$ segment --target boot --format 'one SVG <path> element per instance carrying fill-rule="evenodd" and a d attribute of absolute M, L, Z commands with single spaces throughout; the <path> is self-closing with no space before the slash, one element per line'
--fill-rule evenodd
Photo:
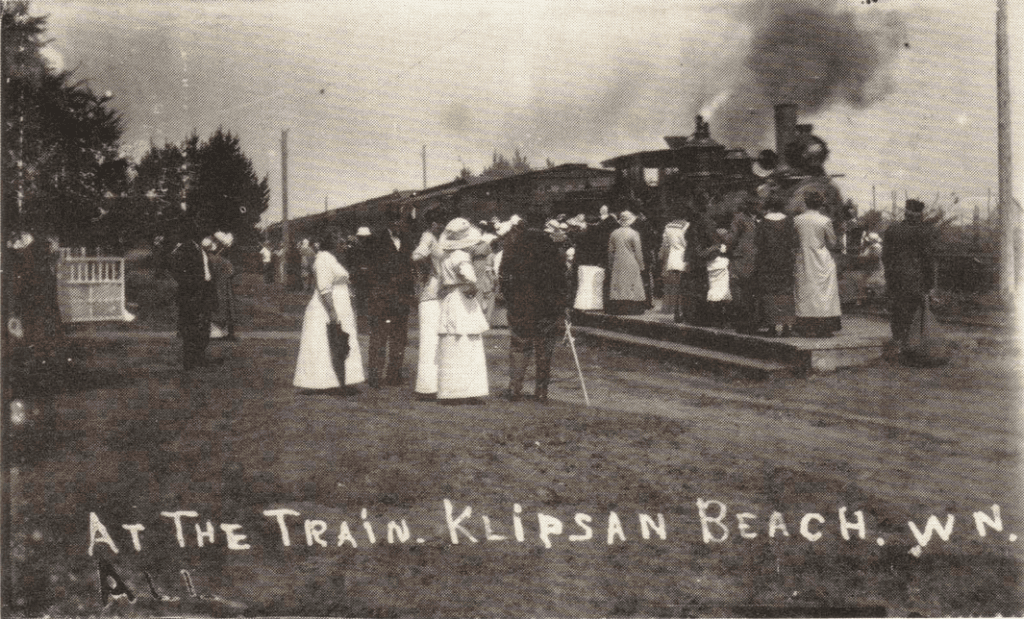
<path fill-rule="evenodd" d="M 510 379 L 508 391 L 508 396 L 510 400 L 516 400 L 521 398 L 522 389 L 528 360 L 527 354 L 523 352 L 518 352 L 510 348 L 510 364 L 509 369 L 510 375 Z"/>

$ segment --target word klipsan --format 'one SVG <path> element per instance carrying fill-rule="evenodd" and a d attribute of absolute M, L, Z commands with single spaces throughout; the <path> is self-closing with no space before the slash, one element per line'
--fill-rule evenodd
<path fill-rule="evenodd" d="M 303 518 L 301 513 L 288 507 L 262 510 L 262 515 L 277 525 L 281 547 L 293 546 L 293 534 L 300 523 L 306 547 L 360 547 L 360 543 L 371 546 L 386 539 L 388 544 L 425 543 L 424 538 L 414 536 L 406 519 L 374 524 L 365 508 L 361 510 L 361 520 L 352 528 L 347 520 L 333 526 L 321 519 Z M 576 512 L 569 521 L 550 514 L 535 512 L 536 538 L 547 549 L 562 538 L 572 543 L 603 541 L 608 545 L 627 542 L 627 529 L 635 540 L 637 530 L 641 540 L 668 540 L 669 526 L 663 513 L 636 513 L 633 526 L 627 527 L 617 512 L 609 511 L 606 519 L 600 524 L 588 513 Z M 696 503 L 701 538 L 705 544 L 720 544 L 729 540 L 734 530 L 741 540 L 755 539 L 762 533 L 771 538 L 792 536 L 786 515 L 774 510 L 759 527 L 762 516 L 749 512 L 731 513 L 723 501 L 699 498 Z M 444 499 L 442 503 L 443 526 L 452 545 L 507 542 L 526 543 L 527 529 L 521 504 L 514 503 L 509 523 L 491 519 L 489 515 L 477 513 L 468 505 L 458 509 L 452 501 Z M 241 525 L 233 523 L 196 522 L 201 517 L 194 509 L 162 512 L 180 549 L 194 545 L 199 548 L 221 544 L 230 551 L 248 551 L 252 546 Z M 869 538 L 865 512 L 841 506 L 833 525 L 824 514 L 809 512 L 791 521 L 794 533 L 811 542 L 820 540 L 828 527 L 835 525 L 844 540 Z M 948 542 L 954 530 L 955 516 L 949 513 L 944 521 L 931 514 L 922 528 L 911 520 L 906 524 L 917 543 L 909 552 L 918 557 L 934 536 Z M 88 555 L 92 557 L 97 545 L 104 545 L 116 555 L 121 551 L 109 530 L 96 513 L 90 514 Z M 983 511 L 973 512 L 974 523 L 979 537 L 986 537 L 988 530 L 1003 532 L 1003 524 L 999 504 L 993 504 L 990 513 Z M 145 528 L 142 523 L 121 524 L 135 552 L 142 552 Z M 878 535 L 874 541 L 881 546 L 888 542 Z M 1009 541 L 1016 542 L 1017 535 L 1010 532 Z"/>

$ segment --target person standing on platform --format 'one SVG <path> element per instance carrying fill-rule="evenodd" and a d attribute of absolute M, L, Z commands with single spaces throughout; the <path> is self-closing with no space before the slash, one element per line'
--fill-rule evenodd
<path fill-rule="evenodd" d="M 338 261 L 334 255 L 336 240 L 332 233 L 326 231 L 319 239 L 319 250 L 313 262 L 313 273 L 315 289 L 305 311 L 293 384 L 297 388 L 312 390 L 336 390 L 363 382 L 365 379 L 358 340 L 357 327 L 349 293 L 350 278 L 349 273 Z M 327 329 L 328 323 L 340 324 L 344 332 L 348 334 L 349 351 L 344 364 L 345 385 L 341 385 L 333 364 Z"/>
<path fill-rule="evenodd" d="M 619 214 L 619 227 L 610 235 L 608 247 L 608 260 L 611 282 L 607 310 L 609 314 L 628 315 L 642 315 L 647 307 L 647 298 L 643 281 L 644 263 L 641 238 L 638 232 L 631 227 L 636 222 L 636 216 L 628 210 Z"/>
<path fill-rule="evenodd" d="M 599 224 L 599 220 L 596 218 L 586 223 L 577 243 L 574 257 L 577 267 L 577 285 L 576 294 L 573 306 L 575 310 L 586 311 L 602 311 L 604 307 L 604 296 L 603 292 L 606 275 L 604 266 L 607 262 L 608 240 Z"/>
<path fill-rule="evenodd" d="M 836 263 L 831 252 L 837 250 L 838 245 L 832 221 L 829 217 L 820 212 L 823 205 L 823 198 L 818 192 L 808 192 L 804 198 L 807 210 L 793 218 L 799 241 L 795 273 L 795 292 L 796 330 L 799 335 L 810 337 L 829 337 L 841 329 L 841 312 Z"/>
<path fill-rule="evenodd" d="M 686 235 L 690 223 L 684 219 L 676 219 L 667 224 L 664 231 L 659 256 L 662 267 L 662 276 L 663 288 L 661 313 L 675 316 L 680 311 L 680 283 L 687 266 L 685 261 Z"/>
<path fill-rule="evenodd" d="M 610 265 L 608 262 L 608 247 L 611 234 L 619 227 L 618 221 L 617 217 L 612 215 L 607 205 L 602 205 L 599 210 L 598 221 L 595 226 L 597 233 L 595 241 L 600 245 L 602 254 L 600 264 L 605 270 L 602 291 L 602 304 L 603 308 L 607 308 L 609 299 L 611 284 L 610 271 Z"/>
<path fill-rule="evenodd" d="M 388 228 L 370 237 L 367 242 L 368 271 L 367 300 L 369 333 L 368 372 L 368 383 L 373 387 L 401 384 L 405 349 L 408 336 L 408 319 L 414 292 L 410 242 L 401 224 L 400 216 L 396 216 Z"/>
<path fill-rule="evenodd" d="M 915 199 L 906 200 L 904 220 L 893 224 L 885 231 L 882 246 L 882 261 L 889 300 L 891 329 L 894 341 L 901 349 L 905 346 L 915 314 L 923 307 L 925 297 L 935 285 L 932 232 L 923 220 L 924 203 Z"/>
<path fill-rule="evenodd" d="M 707 325 L 709 320 L 707 295 L 709 288 L 707 264 L 710 255 L 718 245 L 716 238 L 715 226 L 707 212 L 691 207 L 686 209 L 687 219 L 690 223 L 684 236 L 686 242 L 683 257 L 686 268 L 680 279 L 680 301 L 674 321 L 678 323 L 686 323 L 694 325 Z"/>
<path fill-rule="evenodd" d="M 411 258 L 417 268 L 420 294 L 418 310 L 419 330 L 419 350 L 415 391 L 419 395 L 425 397 L 436 397 L 438 372 L 437 360 L 438 329 L 440 316 L 439 281 L 440 254 L 436 247 L 444 227 L 443 215 L 436 209 L 427 213 L 424 217 L 429 227 L 422 233 L 419 243 L 412 253 Z"/>
<path fill-rule="evenodd" d="M 482 335 L 488 328 L 477 298 L 476 277 L 468 250 L 481 242 L 481 233 L 464 218 L 456 218 L 448 223 L 438 243 L 440 257 L 439 272 L 441 305 L 440 309 L 438 353 L 438 383 L 437 400 L 475 401 L 489 394 L 486 359 Z"/>
<path fill-rule="evenodd" d="M 759 201 L 752 195 L 747 197 L 739 211 L 733 216 L 730 227 L 731 234 L 729 271 L 731 280 L 730 285 L 733 298 L 732 305 L 732 323 L 737 332 L 744 334 L 753 334 L 760 323 L 758 312 L 757 296 L 754 287 L 753 272 L 755 267 L 757 252 L 755 239 Z"/>
<path fill-rule="evenodd" d="M 564 254 L 550 234 L 540 229 L 540 218 L 530 218 L 526 228 L 505 251 L 500 272 L 500 289 L 507 303 L 510 332 L 510 378 L 507 396 L 510 400 L 519 400 L 531 351 L 535 357 L 536 369 L 534 391 L 535 398 L 541 402 L 547 402 L 551 360 L 555 345 L 564 328 L 565 312 L 568 302 L 568 284 L 565 274 Z"/>
<path fill-rule="evenodd" d="M 757 290 L 764 325 L 768 328 L 769 335 L 790 336 L 795 321 L 794 284 L 795 257 L 798 246 L 798 240 L 792 218 L 784 213 L 785 204 L 779 199 L 770 197 L 766 204 L 767 212 L 755 231 L 756 261 L 754 267 L 753 280 Z"/>

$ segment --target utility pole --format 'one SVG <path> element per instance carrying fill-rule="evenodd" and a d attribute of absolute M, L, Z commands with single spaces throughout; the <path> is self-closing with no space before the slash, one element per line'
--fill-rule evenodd
<path fill-rule="evenodd" d="M 872 211 L 876 210 L 876 187 L 874 184 L 872 187 Z"/>
<path fill-rule="evenodd" d="M 998 167 L 998 184 L 999 196 L 998 200 L 1000 235 L 1000 265 L 999 292 L 1000 300 L 1007 304 L 1014 304 L 1017 285 L 1016 250 L 1017 231 L 1019 219 L 1012 192 L 1011 135 L 1009 46 L 1007 28 L 1007 0 L 997 0 L 996 28 L 997 82 Z"/>
<path fill-rule="evenodd" d="M 426 156 L 426 147 L 427 146 L 423 145 L 421 154 L 422 162 L 423 188 L 423 189 L 427 189 L 427 179 Z"/>
<path fill-rule="evenodd" d="M 287 285 L 287 276 L 288 272 L 287 265 L 291 245 L 288 216 L 288 195 L 287 190 L 288 186 L 287 177 L 287 141 L 288 129 L 282 130 L 281 145 L 282 202 L 282 239 L 281 254 L 279 262 L 278 274 L 279 282 L 283 284 Z"/>

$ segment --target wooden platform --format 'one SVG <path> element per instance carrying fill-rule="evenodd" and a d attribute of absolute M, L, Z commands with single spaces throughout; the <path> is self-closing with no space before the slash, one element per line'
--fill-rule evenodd
<path fill-rule="evenodd" d="M 882 357 L 885 346 L 891 339 L 888 322 L 877 317 L 854 315 L 843 316 L 843 329 L 831 338 L 775 337 L 744 335 L 729 330 L 675 323 L 671 315 L 650 311 L 641 316 L 614 316 L 601 313 L 576 311 L 574 315 L 575 332 L 587 340 L 618 348 L 622 348 L 671 359 L 690 365 L 715 369 L 729 369 L 757 377 L 765 377 L 782 373 L 832 372 L 838 369 L 868 364 Z"/>

